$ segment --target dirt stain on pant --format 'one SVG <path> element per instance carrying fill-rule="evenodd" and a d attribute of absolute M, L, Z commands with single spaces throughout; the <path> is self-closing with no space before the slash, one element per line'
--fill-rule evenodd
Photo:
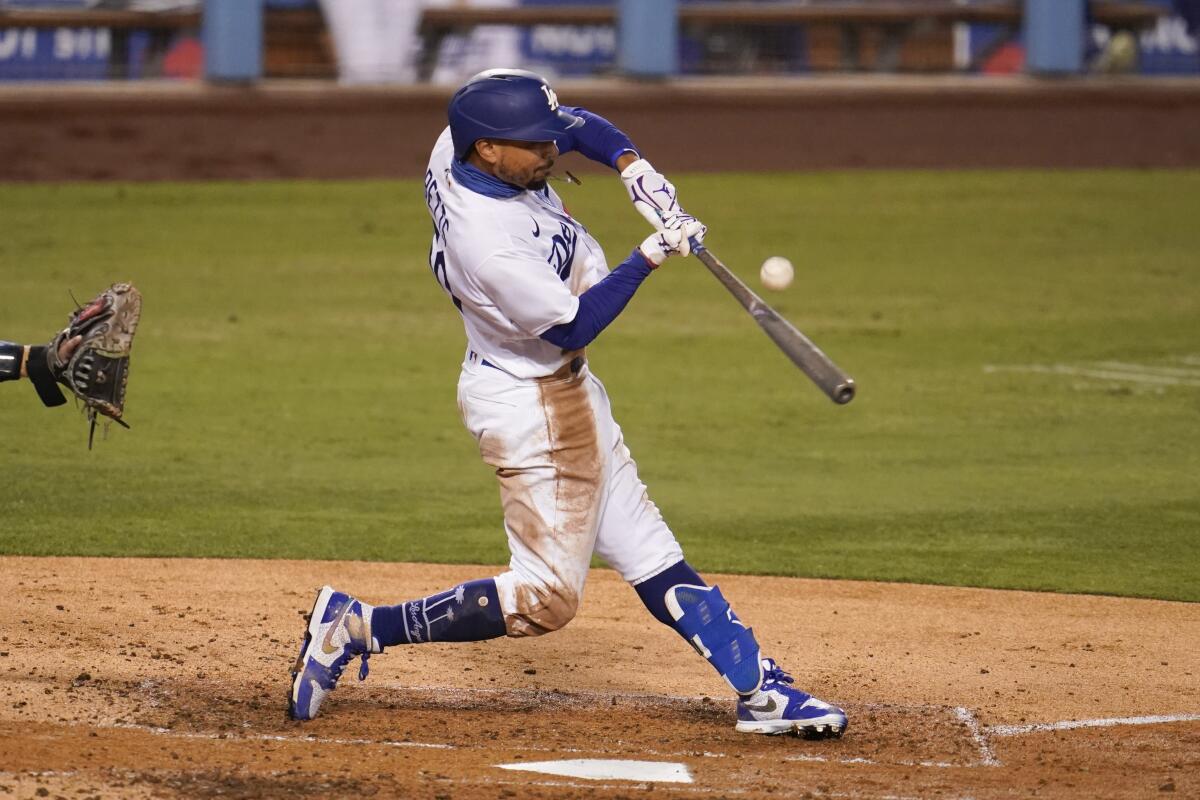
<path fill-rule="evenodd" d="M 538 380 L 539 397 L 546 422 L 547 457 L 553 472 L 553 519 L 546 520 L 534 501 L 533 491 L 544 491 L 545 471 L 497 467 L 506 522 L 514 536 L 541 559 L 555 579 L 548 585 L 522 583 L 517 587 L 515 613 L 505 617 L 509 636 L 539 635 L 562 628 L 576 613 L 595 538 L 603 470 L 596 419 L 590 402 L 586 376 L 581 373 L 582 359 L 569 364 L 551 376 Z"/>

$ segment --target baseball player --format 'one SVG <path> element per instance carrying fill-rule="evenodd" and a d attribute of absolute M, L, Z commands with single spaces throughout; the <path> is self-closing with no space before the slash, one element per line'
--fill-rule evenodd
<path fill-rule="evenodd" d="M 504 572 L 393 606 L 372 606 L 327 586 L 319 590 L 293 674 L 288 713 L 295 719 L 312 719 L 348 663 L 361 655 L 360 680 L 366 677 L 368 656 L 391 646 L 541 635 L 563 628 L 577 613 L 592 553 L 598 553 L 632 585 L 652 615 L 678 633 L 721 674 L 738 697 L 736 730 L 764 734 L 797 733 L 812 737 L 841 736 L 847 725 L 846 713 L 791 686 L 793 679 L 761 651 L 752 629 L 741 622 L 717 586 L 709 586 L 684 559 L 680 546 L 648 494 L 612 414 L 605 388 L 588 367 L 585 349 L 622 311 L 642 282 L 671 256 L 686 256 L 707 229 L 679 206 L 673 185 L 642 158 L 627 136 L 603 118 L 581 108 L 560 106 L 553 90 L 538 74 L 517 70 L 491 70 L 473 77 L 454 96 L 448 108 L 449 125 L 436 140 L 425 177 L 424 195 L 433 224 L 430 265 L 451 310 L 461 315 L 467 340 L 457 393 L 462 420 L 498 479 L 511 560 Z M 573 150 L 618 170 L 634 205 L 657 229 L 610 272 L 600 246 L 546 183 L 558 155 Z"/>

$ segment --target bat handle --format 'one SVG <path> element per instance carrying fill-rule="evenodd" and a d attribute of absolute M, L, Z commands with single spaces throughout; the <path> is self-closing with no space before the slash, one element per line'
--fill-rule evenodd
<path fill-rule="evenodd" d="M 698 256 L 701 253 L 705 252 L 706 250 L 705 246 L 695 236 L 689 237 L 689 241 L 691 248 L 691 253 Z"/>

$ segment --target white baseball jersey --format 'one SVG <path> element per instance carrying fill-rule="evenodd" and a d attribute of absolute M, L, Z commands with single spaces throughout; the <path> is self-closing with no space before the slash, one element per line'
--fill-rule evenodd
<path fill-rule="evenodd" d="M 425 199 L 435 226 L 429 261 L 435 276 L 462 315 L 470 351 L 514 377 L 529 379 L 552 374 L 567 361 L 561 348 L 538 337 L 548 329 L 573 320 L 579 307 L 578 296 L 609 273 L 601 247 L 585 228 L 564 210 L 561 200 L 549 186 L 544 191 L 523 191 L 511 198 L 490 197 L 458 184 L 451 174 L 454 146 L 447 126 L 435 144 L 425 178 Z"/>

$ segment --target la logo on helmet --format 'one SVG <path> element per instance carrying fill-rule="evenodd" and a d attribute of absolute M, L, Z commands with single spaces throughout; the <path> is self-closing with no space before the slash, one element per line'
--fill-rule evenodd
<path fill-rule="evenodd" d="M 540 88 L 546 95 L 550 110 L 557 110 L 559 106 L 556 94 L 548 85 L 542 84 Z"/>

